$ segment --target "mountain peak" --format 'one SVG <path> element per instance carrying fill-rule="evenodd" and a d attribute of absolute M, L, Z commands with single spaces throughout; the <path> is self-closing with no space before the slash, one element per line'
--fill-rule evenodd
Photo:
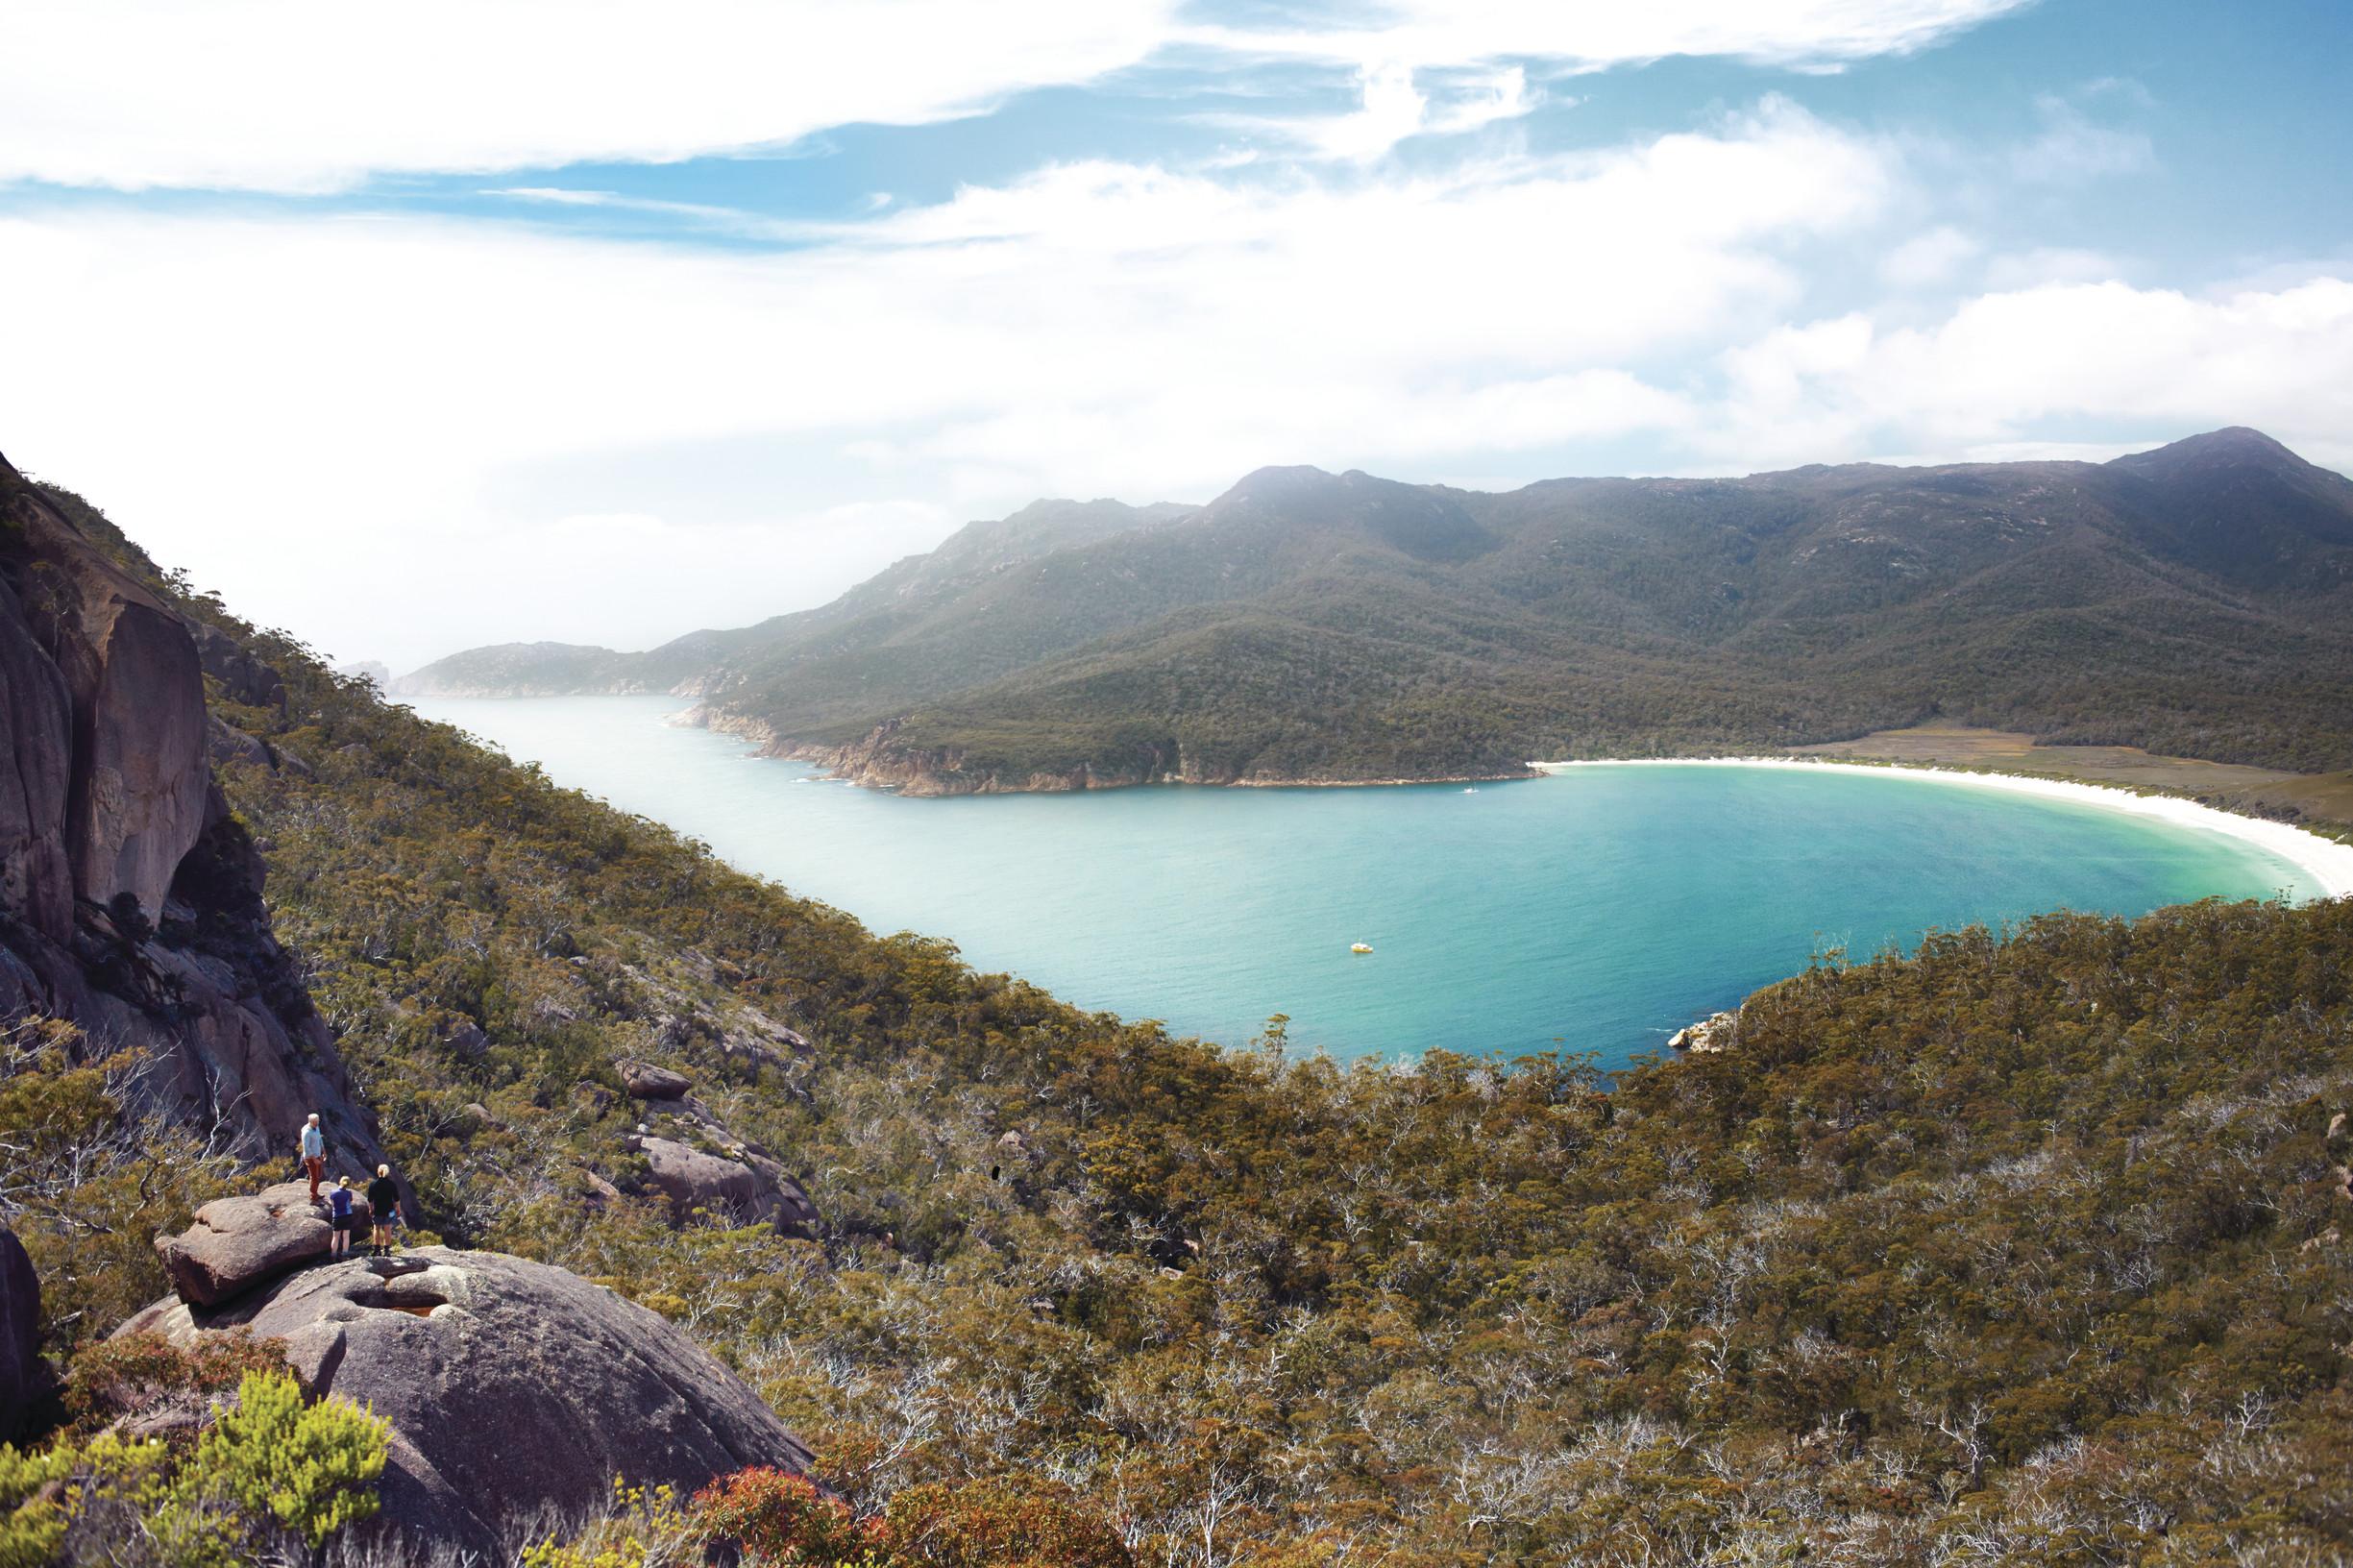
<path fill-rule="evenodd" d="M 1268 465 L 1252 471 L 1234 483 L 1212 503 L 1229 505 L 1237 502 L 1282 502 L 1327 490 L 1340 482 L 1335 475 L 1311 465 Z"/>
<path fill-rule="evenodd" d="M 2108 466 L 2150 476 L 2164 477 L 2227 467 L 2263 466 L 2301 473 L 2312 466 L 2279 441 L 2253 428 L 2235 426 L 2185 437 L 2156 449 L 2114 459 Z"/>
<path fill-rule="evenodd" d="M 1336 476 L 1313 466 L 1262 467 L 1245 476 L 1203 510 L 1203 519 L 1225 519 L 1249 531 L 1272 526 L 1299 537 L 1311 533 L 1372 542 L 1422 561 L 1458 564 L 1496 548 L 1500 541 L 1449 494 L 1352 470 Z"/>

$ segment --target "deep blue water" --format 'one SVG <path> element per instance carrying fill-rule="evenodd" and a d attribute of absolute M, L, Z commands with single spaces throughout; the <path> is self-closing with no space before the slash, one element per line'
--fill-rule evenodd
<path fill-rule="evenodd" d="M 663 723 L 679 699 L 658 697 L 414 701 L 420 714 L 457 724 L 573 785 L 704 840 L 731 863 L 853 913 L 874 929 L 948 937 L 978 968 L 1014 971 L 1079 1003 L 1238 1044 L 1276 1012 L 1290 1014 L 1293 1046 L 1392 1055 L 1439 1046 L 1465 1052 L 1595 1051 L 1608 1066 L 1660 1046 L 1666 1034 L 1836 947 L 1860 955 L 1943 928 L 2064 907 L 2129 914 L 2203 896 L 2307 896 L 2316 891 L 2290 862 L 2230 838 L 2107 810 L 1912 777 L 1667 765 L 1589 769 L 1510 784 L 1363 789 L 1139 789 L 1062 796 L 909 799 L 820 779 L 804 765 L 748 757 L 743 741 Z"/>

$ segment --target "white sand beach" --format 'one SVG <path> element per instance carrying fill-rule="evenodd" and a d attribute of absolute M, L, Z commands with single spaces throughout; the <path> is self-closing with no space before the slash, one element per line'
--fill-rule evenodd
<path fill-rule="evenodd" d="M 1818 770 L 1881 776 L 1896 775 L 2076 801 L 2224 834 L 2266 849 L 2296 865 L 2328 897 L 2353 895 L 2353 845 L 2341 844 L 2288 823 L 2241 815 L 2169 796 L 2140 795 L 2123 789 L 2031 775 L 1976 772 L 1910 765 L 1876 765 L 1791 758 L 1666 758 L 1530 763 L 1532 767 L 1549 772 L 1577 768 L 1671 765 Z"/>

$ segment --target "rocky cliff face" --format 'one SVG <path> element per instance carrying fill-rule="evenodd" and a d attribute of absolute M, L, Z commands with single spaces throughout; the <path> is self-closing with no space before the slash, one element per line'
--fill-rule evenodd
<path fill-rule="evenodd" d="M 35 1407 L 54 1386 L 50 1369 L 40 1356 L 40 1286 L 30 1258 L 12 1231 L 0 1226 L 0 1441 L 14 1441 L 22 1433 Z"/>
<path fill-rule="evenodd" d="M 237 700 L 256 705 L 284 701 L 279 676 L 215 630 L 197 630 L 93 544 L 39 491 L 0 459 L 0 1018 L 42 1013 L 80 1024 L 92 1056 L 137 1049 L 152 1066 L 137 1081 L 154 1107 L 212 1131 L 244 1156 L 290 1155 L 304 1115 L 321 1112 L 335 1165 L 355 1173 L 381 1161 L 372 1115 L 358 1107 L 330 1033 L 274 935 L 261 898 L 263 863 L 214 784 L 208 753 L 226 728 L 206 712 L 208 670 Z"/>

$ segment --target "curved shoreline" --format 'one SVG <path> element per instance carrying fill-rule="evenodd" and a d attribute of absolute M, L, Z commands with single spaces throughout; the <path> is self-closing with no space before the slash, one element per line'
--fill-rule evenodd
<path fill-rule="evenodd" d="M 1529 764 L 1545 774 L 1587 767 L 1700 766 L 1808 770 L 1885 776 L 1892 773 L 1936 782 L 1970 785 L 2092 805 L 2221 834 L 2267 850 L 2293 864 L 2319 888 L 2322 898 L 2353 895 L 2353 845 L 2340 843 L 2287 822 L 2243 815 L 2167 794 L 2145 795 L 2125 789 L 2045 776 L 1901 763 L 1857 763 L 1785 757 L 1595 759 Z"/>

